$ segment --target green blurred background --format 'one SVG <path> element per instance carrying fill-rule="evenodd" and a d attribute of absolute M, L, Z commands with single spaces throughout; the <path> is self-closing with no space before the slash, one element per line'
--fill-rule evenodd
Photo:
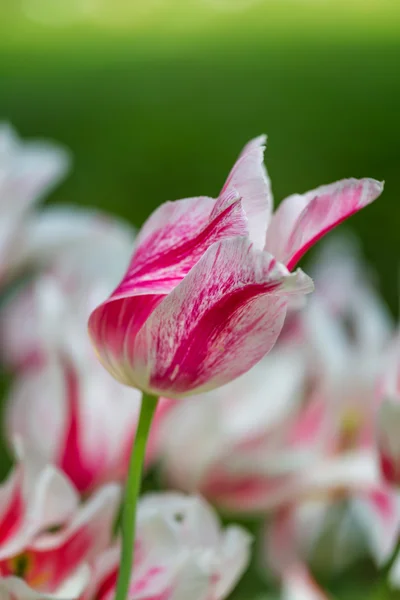
<path fill-rule="evenodd" d="M 0 0 L 0 118 L 10 120 L 24 136 L 48 136 L 69 146 L 76 160 L 71 176 L 50 200 L 97 206 L 116 212 L 139 226 L 155 206 L 165 200 L 200 194 L 216 194 L 241 147 L 250 137 L 265 131 L 270 136 L 266 159 L 276 199 L 346 176 L 369 176 L 386 180 L 386 194 L 376 203 L 350 222 L 362 237 L 367 255 L 380 272 L 385 295 L 394 311 L 397 305 L 400 208 L 400 0 L 68 0 Z"/>
<path fill-rule="evenodd" d="M 75 165 L 70 176 L 49 200 L 96 206 L 120 215 L 139 226 L 154 207 L 162 201 L 201 194 L 217 195 L 238 152 L 248 139 L 264 131 L 270 136 L 266 160 L 276 199 L 342 178 L 369 176 L 387 181 L 384 197 L 349 222 L 362 237 L 365 253 L 379 273 L 383 292 L 393 311 L 397 311 L 398 295 L 400 207 L 400 0 L 107 0 L 0 0 L 0 119 L 9 120 L 23 136 L 51 137 L 71 148 Z M 339 598 L 371 598 L 371 580 L 363 585 L 365 569 L 360 579 L 337 582 Z M 264 587 L 249 575 L 239 591 L 238 599 L 251 600 Z"/>

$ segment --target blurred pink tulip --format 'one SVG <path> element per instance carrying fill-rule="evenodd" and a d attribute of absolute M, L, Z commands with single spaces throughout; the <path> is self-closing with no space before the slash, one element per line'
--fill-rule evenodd
<path fill-rule="evenodd" d="M 43 267 L 32 282 L 16 290 L 15 295 L 8 298 L 0 316 L 0 331 L 3 360 L 19 374 L 12 386 L 8 405 L 6 435 L 12 442 L 16 434 L 40 450 L 46 460 L 64 470 L 82 494 L 87 494 L 106 482 L 122 480 L 126 474 L 130 448 L 135 434 L 141 398 L 139 391 L 121 386 L 96 361 L 86 330 L 87 318 L 99 299 L 112 290 L 127 264 L 134 233 L 123 224 L 92 211 L 58 208 L 44 211 L 31 220 L 28 237 L 25 241 L 32 267 Z"/>
<path fill-rule="evenodd" d="M 65 175 L 69 165 L 69 157 L 66 151 L 52 144 L 39 141 L 31 142 L 22 142 L 12 128 L 6 124 L 0 124 L 0 254 L 1 258 L 0 269 L 0 280 L 7 276 L 8 272 L 13 269 L 18 261 L 18 255 L 26 235 L 26 228 L 33 205 L 47 193 Z"/>
<path fill-rule="evenodd" d="M 60 593 L 64 588 L 67 599 L 78 596 L 87 583 L 87 565 L 100 553 L 104 551 L 111 541 L 112 527 L 121 494 L 117 485 L 110 485 L 103 488 L 82 506 L 78 506 L 78 495 L 68 480 L 53 467 L 45 465 L 32 448 L 27 448 L 26 455 L 0 491 L 0 590 L 2 597 L 23 600 L 27 598 L 42 598 L 47 594 Z"/>
<path fill-rule="evenodd" d="M 32 447 L 25 450 L 18 449 L 22 457 L 0 488 L 0 562 L 1 566 L 11 556 L 18 555 L 28 546 L 32 544 L 38 534 L 42 531 L 65 522 L 72 516 L 78 505 L 78 495 L 67 479 L 58 470 L 42 461 Z"/>
<path fill-rule="evenodd" d="M 132 442 L 135 436 L 142 394 L 134 389 L 123 386 L 113 379 L 94 359 L 83 364 L 65 355 L 61 358 L 54 357 L 33 369 L 24 370 L 12 385 L 7 406 L 6 421 L 6 435 L 11 441 L 17 435 L 39 450 L 49 463 L 54 464 L 64 471 L 80 492 L 85 495 L 107 482 L 123 480 L 127 472 Z M 157 412 L 154 426 L 147 452 L 148 460 L 154 455 L 153 444 L 157 434 Z M 164 410 L 161 403 L 157 411 Z"/>
<path fill-rule="evenodd" d="M 371 179 L 341 181 L 301 196 L 293 196 L 284 201 L 272 217 L 272 195 L 263 162 L 264 139 L 262 135 L 247 145 L 232 170 L 217 200 L 201 197 L 164 204 L 151 215 L 140 232 L 132 259 L 125 277 L 109 299 L 92 312 L 89 322 L 89 331 L 100 360 L 113 376 L 122 382 L 155 394 L 176 397 L 207 391 L 227 383 L 246 372 L 272 348 L 282 327 L 290 294 L 297 297 L 312 290 L 312 282 L 301 272 L 289 273 L 307 249 L 325 233 L 379 196 L 383 185 Z"/>
<path fill-rule="evenodd" d="M 311 342 L 311 357 L 314 368 L 323 374 L 320 384 L 325 414 L 324 448 L 318 468 L 311 466 L 315 479 L 320 472 L 320 488 L 311 487 L 302 497 L 282 504 L 267 532 L 268 542 L 267 562 L 284 577 L 283 556 L 292 564 L 315 557 L 320 540 L 329 538 L 330 556 L 330 568 L 337 571 L 349 564 L 354 556 L 364 550 L 359 540 L 361 532 L 368 549 L 377 564 L 382 565 L 389 559 L 396 545 L 400 531 L 400 503 L 395 491 L 388 486 L 379 472 L 374 434 L 378 404 L 376 398 L 376 383 L 385 358 L 385 349 L 392 335 L 393 324 L 386 308 L 373 289 L 362 270 L 354 247 L 348 241 L 339 238 L 326 245 L 314 271 L 317 291 L 301 319 L 301 329 Z"/>
<path fill-rule="evenodd" d="M 0 335 L 2 360 L 10 367 L 19 370 L 41 364 L 50 357 L 65 352 L 71 353 L 83 363 L 87 360 L 92 361 L 93 353 L 86 331 L 87 317 L 102 297 L 113 289 L 127 264 L 134 237 L 132 231 L 123 224 L 91 211 L 63 208 L 52 208 L 31 219 L 24 245 L 20 247 L 21 266 L 28 263 L 34 268 L 43 267 L 32 282 L 24 286 L 8 297 L 0 313 Z"/>
<path fill-rule="evenodd" d="M 309 417 L 302 427 L 307 429 L 307 447 L 301 448 L 301 432 L 295 434 L 292 430 L 297 426 L 306 376 L 305 358 L 296 348 L 279 346 L 246 374 L 217 390 L 188 399 L 183 403 L 171 402 L 168 412 L 168 402 L 160 424 L 158 452 L 163 475 L 168 484 L 192 493 L 198 492 L 223 509 L 238 512 L 264 511 L 281 503 L 284 496 L 293 492 L 294 475 L 297 481 L 301 465 L 309 463 L 314 458 L 311 435 L 314 428 L 319 435 L 319 420 L 317 415 Z M 299 438 L 299 447 L 293 448 L 293 440 Z"/>
<path fill-rule="evenodd" d="M 376 408 L 375 388 L 384 350 L 392 334 L 393 325 L 386 309 L 366 280 L 357 258 L 350 251 L 344 256 L 345 245 L 342 239 L 340 245 L 330 243 L 315 269 L 316 292 L 305 310 L 292 316 L 290 331 L 285 331 L 272 352 L 246 374 L 222 388 L 171 406 L 164 416 L 159 439 L 159 453 L 163 475 L 168 483 L 192 493 L 197 491 L 224 510 L 246 513 L 267 511 L 277 516 L 284 510 L 296 515 L 295 521 L 311 516 L 298 539 L 315 544 L 327 523 L 334 519 L 337 505 L 346 499 L 348 520 L 355 521 L 365 534 L 371 551 L 377 562 L 385 560 L 393 549 L 400 520 L 400 511 L 394 493 L 381 478 L 376 458 L 374 432 Z M 309 553 L 298 551 L 294 562 L 302 562 Z M 351 543 L 339 558 L 351 558 Z M 291 536 L 291 546 L 296 549 L 295 537 Z"/>
<path fill-rule="evenodd" d="M 379 474 L 375 467 L 375 474 L 370 466 L 370 481 L 365 477 L 368 466 L 367 458 L 360 456 L 349 464 L 347 486 L 328 489 L 313 490 L 300 501 L 288 502 L 274 514 L 273 519 L 265 526 L 265 538 L 264 557 L 265 565 L 284 581 L 286 573 L 300 562 L 307 561 L 334 574 L 349 566 L 353 560 L 368 551 L 378 566 L 384 565 L 395 549 L 400 529 L 400 510 L 399 499 L 387 485 L 379 479 Z M 324 542 L 326 565 L 317 553 Z M 337 462 L 337 471 L 343 471 L 343 465 Z M 364 471 L 364 477 L 357 475 L 358 468 Z M 351 482 L 351 473 L 357 478 Z M 327 462 L 326 469 L 333 468 Z"/>
<path fill-rule="evenodd" d="M 206 600 L 222 600 L 228 596 L 246 568 L 250 558 L 250 537 L 241 527 L 231 526 L 222 531 L 217 515 L 205 501 L 198 497 L 189 497 L 175 492 L 145 495 L 138 505 L 135 563 L 128 597 L 132 600 Z M 108 549 L 95 563 L 90 582 L 82 600 L 112 600 L 114 596 L 120 556 L 118 547 Z"/>

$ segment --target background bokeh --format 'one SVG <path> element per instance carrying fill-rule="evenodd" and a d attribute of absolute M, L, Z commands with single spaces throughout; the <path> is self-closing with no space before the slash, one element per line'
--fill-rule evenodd
<path fill-rule="evenodd" d="M 95 206 L 123 216 L 138 227 L 161 201 L 201 194 L 216 195 L 244 142 L 264 131 L 270 136 L 266 159 L 276 199 L 348 176 L 370 176 L 387 181 L 384 197 L 350 221 L 350 226 L 361 236 L 366 255 L 378 272 L 384 296 L 395 313 L 398 303 L 400 206 L 400 0 L 72 0 L 0 0 L 0 120 L 9 120 L 24 137 L 35 136 L 52 138 L 70 147 L 74 157 L 73 171 L 65 183 L 54 192 L 49 201 Z M 259 588 L 251 589 L 251 576 L 244 591 L 250 599 Z M 354 589 L 348 592 L 339 597 L 356 598 Z"/>
<path fill-rule="evenodd" d="M 23 136 L 47 136 L 70 146 L 75 158 L 74 170 L 64 185 L 56 191 L 50 201 L 71 202 L 100 207 L 120 214 L 138 226 L 160 201 L 199 194 L 216 194 L 242 145 L 252 136 L 265 131 L 270 136 L 266 159 L 276 199 L 346 176 L 370 176 L 387 181 L 383 198 L 350 222 L 362 236 L 367 255 L 380 273 L 385 296 L 394 310 L 397 304 L 400 209 L 399 197 L 400 161 L 400 4 L 397 0 L 201 0 L 75 0 L 65 4 L 59 0 L 2 0 L 0 11 L 0 118 L 10 120 Z"/>

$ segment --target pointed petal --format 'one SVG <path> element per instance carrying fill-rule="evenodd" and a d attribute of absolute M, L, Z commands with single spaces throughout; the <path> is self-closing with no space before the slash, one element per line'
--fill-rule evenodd
<path fill-rule="evenodd" d="M 324 186 L 306 194 L 291 196 L 282 202 L 273 216 L 267 234 L 265 249 L 272 253 L 291 270 L 297 263 L 306 251 L 325 234 L 346 219 L 376 199 L 383 192 L 383 184 L 372 179 L 347 179 L 330 185 Z"/>
<path fill-rule="evenodd" d="M 250 237 L 256 248 L 262 249 L 265 241 L 265 237 L 272 210 L 273 199 L 271 190 L 270 181 L 263 163 L 266 140 L 266 136 L 262 135 L 249 142 L 245 147 L 231 171 L 221 193 L 222 194 L 236 190 L 241 198 L 244 210 L 247 217 Z"/>
<path fill-rule="evenodd" d="M 224 384 L 245 372 L 265 355 L 273 346 L 281 329 L 285 317 L 288 294 L 305 294 L 312 290 L 312 281 L 301 271 L 291 275 L 267 253 L 255 251 L 247 238 L 235 238 L 214 244 L 185 278 L 154 310 L 136 337 L 125 341 L 125 354 L 119 359 L 123 366 L 121 370 L 123 382 L 144 389 L 150 389 L 173 396 L 186 395 L 191 392 L 205 391 Z"/>
<path fill-rule="evenodd" d="M 0 550 L 0 561 L 20 552 L 29 545 L 38 533 L 49 527 L 62 525 L 75 511 L 79 501 L 76 491 L 65 477 L 53 466 L 46 463 L 37 453 L 34 448 L 26 446 L 19 448 L 21 460 L 6 483 L 0 489 L 0 499 L 2 503 L 4 512 L 0 517 L 0 535 L 2 543 Z"/>

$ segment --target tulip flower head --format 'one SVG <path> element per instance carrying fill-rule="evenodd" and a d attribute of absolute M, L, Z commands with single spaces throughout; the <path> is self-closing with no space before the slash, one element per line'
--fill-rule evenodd
<path fill-rule="evenodd" d="M 26 369 L 17 377 L 11 388 L 7 404 L 6 433 L 10 441 L 17 435 L 39 450 L 49 463 L 55 465 L 66 474 L 81 494 L 86 496 L 107 482 L 121 481 L 126 477 L 131 447 L 136 433 L 142 394 L 137 390 L 123 386 L 112 378 L 95 359 L 84 363 L 64 353 L 61 357 L 55 357 L 34 368 Z M 157 434 L 157 412 L 147 451 L 148 462 L 154 454 L 153 443 Z M 162 412 L 163 406 L 160 402 L 158 410 Z"/>
<path fill-rule="evenodd" d="M 93 311 L 89 321 L 89 331 L 100 361 L 118 381 L 156 395 L 178 397 L 210 390 L 229 382 L 247 371 L 272 349 L 283 325 L 289 298 L 302 296 L 313 289 L 312 282 L 302 271 L 290 272 L 307 249 L 325 233 L 380 195 L 383 185 L 373 180 L 345 180 L 302 195 L 292 196 L 283 202 L 273 216 L 270 184 L 263 164 L 264 136 L 247 144 L 234 166 L 218 198 L 198 197 L 164 204 L 151 215 L 139 233 L 132 259 L 125 276 L 110 298 Z"/>
<path fill-rule="evenodd" d="M 88 316 L 103 296 L 111 291 L 126 267 L 134 237 L 132 230 L 118 220 L 107 219 L 100 213 L 69 208 L 54 208 L 43 211 L 29 220 L 24 242 L 19 249 L 19 265 L 21 269 L 27 266 L 39 271 L 34 279 L 9 296 L 0 313 L 0 328 L 1 352 L 3 360 L 9 367 L 19 371 L 26 368 L 34 368 L 55 355 L 58 361 L 60 353 L 72 354 L 82 363 L 93 360 L 93 351 L 87 338 L 86 325 Z"/>
<path fill-rule="evenodd" d="M 205 599 L 222 600 L 228 596 L 247 566 L 250 556 L 251 537 L 241 528 L 236 526 L 230 526 L 223 530 L 213 509 L 202 498 L 175 493 L 160 493 L 144 496 L 140 501 L 137 515 L 136 556 L 129 591 L 129 599 L 136 600 L 147 598 L 157 600 L 201 600 Z M 120 556 L 119 547 L 109 549 L 95 562 L 91 582 L 84 595 L 84 600 L 112 600 L 114 596 Z"/>
<path fill-rule="evenodd" d="M 0 597 L 18 600 L 37 600 L 57 594 L 59 598 L 76 598 L 87 585 L 89 564 L 110 544 L 113 524 L 120 499 L 120 489 L 114 485 L 106 486 L 80 507 L 78 494 L 67 478 L 54 467 L 43 462 L 32 447 L 25 455 L 0 490 Z"/>

